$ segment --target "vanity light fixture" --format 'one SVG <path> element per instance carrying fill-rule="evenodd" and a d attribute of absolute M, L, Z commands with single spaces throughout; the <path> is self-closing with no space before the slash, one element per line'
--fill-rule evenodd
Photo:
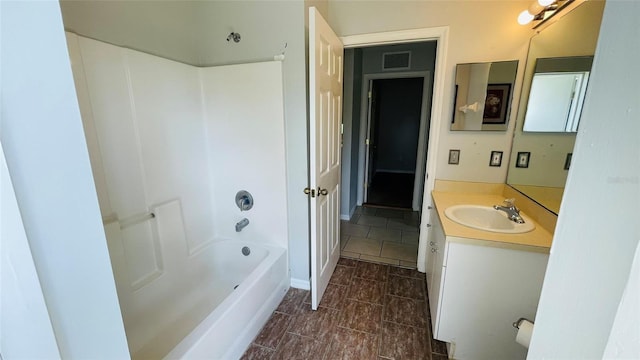
<path fill-rule="evenodd" d="M 528 8 L 520 13 L 517 20 L 519 24 L 524 25 L 528 24 L 533 21 L 539 21 L 533 28 L 535 29 L 540 26 L 550 18 L 570 4 L 575 1 L 579 3 L 585 0 L 535 0 Z"/>

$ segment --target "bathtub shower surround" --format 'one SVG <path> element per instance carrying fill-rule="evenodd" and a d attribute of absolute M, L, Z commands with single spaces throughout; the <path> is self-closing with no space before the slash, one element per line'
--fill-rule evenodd
<path fill-rule="evenodd" d="M 289 281 L 287 273 L 287 226 L 282 74 L 281 62 L 273 62 L 205 68 L 198 68 L 67 33 L 67 39 L 86 137 L 130 352 L 134 358 L 161 358 L 170 352 L 174 358 L 193 353 L 210 330 L 203 328 L 203 320 L 212 330 L 221 324 L 234 324 L 223 331 L 233 340 L 216 340 L 207 351 L 224 357 L 244 349 L 259 328 L 282 297 Z M 238 189 L 245 189 L 258 200 L 248 213 L 241 211 L 234 199 Z M 268 274 L 268 287 L 258 286 L 262 292 L 252 293 L 249 286 Z M 234 226 L 249 217 L 252 224 L 237 233 Z M 237 250 L 220 245 L 226 240 L 236 241 Z M 248 256 L 243 255 L 243 246 L 251 250 Z M 172 349 L 186 337 L 178 351 Z M 238 258 L 233 263 L 219 261 Z M 254 299 L 261 299 L 260 304 L 253 304 Z"/>
<path fill-rule="evenodd" d="M 286 184 L 283 92 L 281 62 L 251 64 L 224 66 L 198 69 L 200 74 L 204 112 L 207 120 L 206 133 L 208 144 L 215 203 L 213 208 L 217 237 L 249 240 L 263 237 L 270 243 L 287 248 Z M 254 204 L 248 212 L 239 210 L 234 200 L 239 188 L 250 193 Z M 251 224 L 241 232 L 235 232 L 235 224 L 247 217 Z"/>

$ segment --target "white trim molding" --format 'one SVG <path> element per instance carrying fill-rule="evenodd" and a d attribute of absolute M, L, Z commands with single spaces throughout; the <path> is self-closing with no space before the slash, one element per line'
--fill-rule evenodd
<path fill-rule="evenodd" d="M 420 41 L 436 40 L 439 42 L 447 39 L 449 29 L 448 25 L 443 27 L 423 28 L 395 31 L 375 33 L 352 35 L 344 36 L 340 38 L 343 43 L 345 48 L 349 48 L 369 46 L 375 46 L 387 44 L 396 44 Z M 438 51 L 438 56 L 440 55 L 440 51 Z"/>
<path fill-rule="evenodd" d="M 290 286 L 294 288 L 305 290 L 310 290 L 310 280 L 305 280 L 293 278 L 291 278 L 290 282 Z"/>

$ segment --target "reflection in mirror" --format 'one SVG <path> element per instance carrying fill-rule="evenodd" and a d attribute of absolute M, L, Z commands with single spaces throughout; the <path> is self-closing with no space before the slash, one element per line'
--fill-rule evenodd
<path fill-rule="evenodd" d="M 451 126 L 451 130 L 474 130 L 505 131 L 507 127 L 514 82 L 516 77 L 518 60 L 484 63 L 458 64 L 456 68 L 456 76 L 454 112 Z"/>
<path fill-rule="evenodd" d="M 593 58 L 591 55 L 581 57 L 547 58 L 537 59 L 531 86 L 524 124 L 523 131 L 544 132 L 577 132 Z"/>
<path fill-rule="evenodd" d="M 556 214 L 559 210 L 575 140 L 575 132 L 532 132 L 536 130 L 523 129 L 528 109 L 544 107 L 544 101 L 527 106 L 537 64 L 542 63 L 541 67 L 565 66 L 564 61 L 557 58 L 571 58 L 582 61 L 575 57 L 588 57 L 588 64 L 595 51 L 604 5 L 604 1 L 588 1 L 583 3 L 531 39 L 523 83 L 522 94 L 518 111 L 507 180 L 508 184 Z M 526 164 L 518 164 L 518 153 L 528 153 Z M 580 67 L 574 72 L 589 71 Z M 550 65 L 546 59 L 554 59 Z"/>

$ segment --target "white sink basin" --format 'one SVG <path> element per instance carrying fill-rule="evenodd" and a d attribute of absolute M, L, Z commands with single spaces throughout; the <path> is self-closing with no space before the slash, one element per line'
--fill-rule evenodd
<path fill-rule="evenodd" d="M 513 233 L 513 234 L 530 232 L 536 228 L 533 221 L 526 217 L 522 216 L 525 222 L 524 224 L 519 224 L 507 218 L 506 212 L 497 210 L 492 207 L 475 205 L 456 205 L 447 208 L 444 213 L 449 219 L 462 225 L 481 230 L 500 233 Z"/>

